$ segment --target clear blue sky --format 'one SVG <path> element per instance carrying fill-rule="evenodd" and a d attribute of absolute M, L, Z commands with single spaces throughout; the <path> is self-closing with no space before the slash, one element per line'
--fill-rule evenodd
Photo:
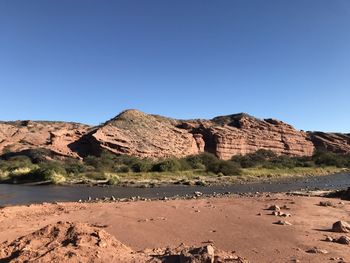
<path fill-rule="evenodd" d="M 84 0 L 31 1 L 0 0 L 0 120 L 30 119 L 75 121 L 91 124 L 97 124 L 111 118 L 124 109 L 131 108 L 177 118 L 210 118 L 215 116 L 240 112 L 246 112 L 261 118 L 274 117 L 290 123 L 299 129 L 350 132 L 350 1 L 344 0 L 262 0 L 178 0 L 174 1 L 160 0 L 135 1 L 131 0 L 96 1 Z"/>

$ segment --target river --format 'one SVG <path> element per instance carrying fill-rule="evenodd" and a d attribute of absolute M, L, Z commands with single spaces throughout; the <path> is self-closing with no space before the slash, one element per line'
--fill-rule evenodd
<path fill-rule="evenodd" d="M 76 201 L 80 199 L 109 197 L 113 196 L 116 198 L 128 198 L 134 196 L 138 196 L 146 198 L 156 198 L 169 197 L 179 195 L 193 194 L 194 191 L 199 191 L 206 194 L 231 192 L 232 193 L 265 192 L 283 192 L 296 191 L 304 189 L 314 190 L 317 189 L 327 190 L 338 189 L 345 189 L 350 186 L 350 174 L 344 173 L 331 175 L 289 179 L 286 179 L 275 182 L 252 183 L 246 184 L 238 184 L 222 186 L 195 186 L 173 185 L 150 188 L 123 187 L 113 186 L 104 187 L 98 186 L 93 187 L 82 185 L 63 186 L 49 185 L 32 186 L 26 185 L 0 184 L 0 205 L 13 205 L 60 201 Z"/>

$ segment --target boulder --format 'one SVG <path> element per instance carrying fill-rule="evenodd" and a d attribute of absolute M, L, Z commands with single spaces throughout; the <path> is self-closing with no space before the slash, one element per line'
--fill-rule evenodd
<path fill-rule="evenodd" d="M 334 223 L 332 227 L 332 231 L 334 232 L 345 233 L 349 233 L 350 231 L 350 224 L 346 223 L 348 222 L 342 221 L 338 221 Z"/>

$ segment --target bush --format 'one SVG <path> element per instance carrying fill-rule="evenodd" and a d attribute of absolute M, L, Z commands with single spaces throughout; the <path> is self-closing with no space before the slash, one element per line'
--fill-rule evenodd
<path fill-rule="evenodd" d="M 220 161 L 219 166 L 218 174 L 219 173 L 221 173 L 225 175 L 239 175 L 241 172 L 241 170 L 239 166 L 235 163 L 231 161 Z"/>
<path fill-rule="evenodd" d="M 331 166 L 344 167 L 348 166 L 348 164 L 349 160 L 348 160 L 346 155 L 338 155 L 334 153 L 328 152 L 316 152 L 313 156 L 314 163 L 320 166 Z"/>
<path fill-rule="evenodd" d="M 17 156 L 11 157 L 6 160 L 1 160 L 0 163 L 0 169 L 4 171 L 11 171 L 22 168 L 30 168 L 30 169 L 35 167 L 35 165 L 33 165 L 30 159 L 26 156 L 23 156 L 19 155 Z"/>
<path fill-rule="evenodd" d="M 77 160 L 73 159 L 69 159 L 64 162 L 64 167 L 67 173 L 70 174 L 74 174 L 76 175 L 87 171 L 87 169 L 85 165 L 81 162 Z"/>
<path fill-rule="evenodd" d="M 150 161 L 146 160 L 137 160 L 136 162 L 131 165 L 133 172 L 148 172 L 152 170 L 152 163 Z"/>
<path fill-rule="evenodd" d="M 217 162 L 213 162 L 208 165 L 207 167 L 207 171 L 212 172 L 216 174 L 231 175 L 239 175 L 241 172 L 240 167 L 235 163 L 231 161 L 218 160 Z"/>
<path fill-rule="evenodd" d="M 181 163 L 176 159 L 167 159 L 165 160 L 155 164 L 152 169 L 153 171 L 162 172 L 171 172 L 180 171 L 182 167 L 181 168 Z"/>
<path fill-rule="evenodd" d="M 193 155 L 186 157 L 184 160 L 187 164 L 190 169 L 205 169 L 205 165 L 203 163 L 202 159 L 200 155 Z"/>
<path fill-rule="evenodd" d="M 210 153 L 203 153 L 198 156 L 200 159 L 202 163 L 205 167 L 207 171 L 210 170 L 215 170 L 215 167 L 217 167 L 219 163 L 219 159 L 214 155 Z"/>
<path fill-rule="evenodd" d="M 84 162 L 88 165 L 92 166 L 97 170 L 102 172 L 105 171 L 112 171 L 115 163 L 114 156 L 110 154 L 103 152 L 100 157 L 94 156 L 87 156 L 84 160 Z"/>
<path fill-rule="evenodd" d="M 126 173 L 130 172 L 130 168 L 126 165 L 123 164 L 118 166 L 114 169 L 115 171 L 116 172 L 122 173 Z"/>

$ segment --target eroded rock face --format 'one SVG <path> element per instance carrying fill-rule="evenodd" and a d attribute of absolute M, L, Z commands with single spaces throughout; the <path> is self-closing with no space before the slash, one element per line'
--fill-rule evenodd
<path fill-rule="evenodd" d="M 117 154 L 126 154 L 146 158 L 157 158 L 180 157 L 199 153 L 198 143 L 193 135 L 186 130 L 177 128 L 178 121 L 154 115 L 150 115 L 134 110 L 129 110 L 122 113 L 115 118 L 107 122 L 90 135 L 101 148 L 106 149 Z"/>
<path fill-rule="evenodd" d="M 228 116 L 218 117 L 211 120 L 196 120 L 186 121 L 176 120 L 154 115 L 150 115 L 134 110 L 129 110 L 122 113 L 115 118 L 107 122 L 91 134 L 94 142 L 98 143 L 100 148 L 103 148 L 118 154 L 127 154 L 142 157 L 154 158 L 181 157 L 193 154 L 198 154 L 205 151 L 210 152 L 222 159 L 229 159 L 234 155 L 251 153 L 261 149 L 272 150 L 274 153 L 295 156 L 307 156 L 312 155 L 314 148 L 312 142 L 307 138 L 307 134 L 303 132 L 295 130 L 292 126 L 276 120 L 260 120 L 245 114 L 240 114 Z"/>
<path fill-rule="evenodd" d="M 350 134 L 332 133 L 314 132 L 310 132 L 310 137 L 313 143 L 317 149 L 324 151 L 328 151 L 337 153 L 346 154 L 350 153 Z"/>
<path fill-rule="evenodd" d="M 127 110 L 100 126 L 92 127 L 83 124 L 59 122 L 36 122 L 30 121 L 0 122 L 0 154 L 7 151 L 18 152 L 28 149 L 45 148 L 59 155 L 78 158 L 90 155 L 97 155 L 104 149 L 116 154 L 125 154 L 145 158 L 151 158 L 155 159 L 173 157 L 182 157 L 203 152 L 210 152 L 222 159 L 229 159 L 235 155 L 243 155 L 254 152 L 260 149 L 270 150 L 280 155 L 301 156 L 311 156 L 315 149 L 323 149 L 340 153 L 350 153 L 350 134 L 306 133 L 295 129 L 290 125 L 274 119 L 261 120 L 245 114 L 238 114 L 217 117 L 211 120 L 177 120 L 156 115 L 151 115 L 135 110 Z"/>
<path fill-rule="evenodd" d="M 0 153 L 13 152 L 20 152 L 24 150 L 41 148 L 50 150 L 58 155 L 67 156 L 75 158 L 79 156 L 76 152 L 69 148 L 69 145 L 80 138 L 89 128 L 89 126 L 77 123 L 57 122 L 21 121 L 17 121 L 13 122 L 4 122 L 0 123 Z"/>
<path fill-rule="evenodd" d="M 314 148 L 306 133 L 295 129 L 291 126 L 280 121 L 272 119 L 260 120 L 246 114 L 236 114 L 234 115 L 218 117 L 211 120 L 200 123 L 198 129 L 203 135 L 206 145 L 205 150 L 213 153 L 221 159 L 229 159 L 235 155 L 243 155 L 255 152 L 260 149 L 270 150 L 280 155 L 301 156 L 309 156 L 313 154 Z"/>

